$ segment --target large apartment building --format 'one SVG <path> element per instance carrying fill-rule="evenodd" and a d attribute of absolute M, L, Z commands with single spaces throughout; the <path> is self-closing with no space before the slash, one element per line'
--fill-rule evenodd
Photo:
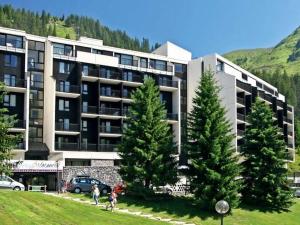
<path fill-rule="evenodd" d="M 18 121 L 10 132 L 23 134 L 23 138 L 14 151 L 14 160 L 21 161 L 14 170 L 16 178 L 39 176 L 42 172 L 51 187 L 55 176 L 55 172 L 65 166 L 111 166 L 118 165 L 120 159 L 117 147 L 122 137 L 122 130 L 126 125 L 126 115 L 132 100 L 130 94 L 143 83 L 143 79 L 147 77 L 153 77 L 159 87 L 161 100 L 165 105 L 167 112 L 166 119 L 174 133 L 174 140 L 178 146 L 178 153 L 180 157 L 183 128 L 187 113 L 192 108 L 192 98 L 196 87 L 203 71 L 209 68 L 216 72 L 216 78 L 222 88 L 221 95 L 222 101 L 227 110 L 227 114 L 237 135 L 234 144 L 237 150 L 242 143 L 243 132 L 246 128 L 245 116 L 251 109 L 251 104 L 257 95 L 271 105 L 274 112 L 274 120 L 278 121 L 278 126 L 282 128 L 289 152 L 294 153 L 294 144 L 293 107 L 287 104 L 284 97 L 274 87 L 218 55 L 213 55 L 192 60 L 191 53 L 169 42 L 163 45 L 151 53 L 146 53 L 106 46 L 99 40 L 82 37 L 77 40 L 72 40 L 55 37 L 41 37 L 28 34 L 23 31 L 4 28 L 0 28 L 0 80 L 5 83 L 8 92 L 4 98 L 2 105 L 9 109 L 9 113 L 17 116 Z"/>

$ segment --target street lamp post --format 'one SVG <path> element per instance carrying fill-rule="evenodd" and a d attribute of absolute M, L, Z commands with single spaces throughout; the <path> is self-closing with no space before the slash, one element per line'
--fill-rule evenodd
<path fill-rule="evenodd" d="M 59 166 L 59 162 L 57 159 L 56 164 L 56 173 L 57 171 L 56 175 L 57 179 L 56 177 L 57 182 L 56 187 L 57 185 L 57 189 L 58 195 L 60 193 L 59 186 L 59 169 L 58 171 Z"/>
<path fill-rule="evenodd" d="M 225 200 L 221 200 L 217 202 L 215 206 L 215 210 L 221 215 L 221 225 L 223 225 L 223 219 L 224 215 L 228 212 L 230 207 L 229 206 L 228 202 L 225 201 Z"/>

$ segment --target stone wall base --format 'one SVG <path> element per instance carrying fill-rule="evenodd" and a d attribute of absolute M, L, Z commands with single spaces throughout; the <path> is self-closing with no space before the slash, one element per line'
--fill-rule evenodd
<path fill-rule="evenodd" d="M 97 179 L 103 182 L 104 182 L 112 187 L 116 184 L 121 181 L 121 177 L 119 174 L 119 167 L 113 166 L 67 166 L 63 168 L 63 179 L 67 181 L 68 183 L 73 177 L 80 176 L 89 176 L 93 178 Z"/>

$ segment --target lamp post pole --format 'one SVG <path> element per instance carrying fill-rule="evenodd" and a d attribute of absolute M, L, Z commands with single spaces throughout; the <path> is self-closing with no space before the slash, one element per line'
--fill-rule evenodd
<path fill-rule="evenodd" d="M 59 194 L 60 193 L 59 190 L 59 174 L 58 169 L 59 165 L 59 161 L 57 159 L 56 164 L 56 173 L 57 171 L 56 175 L 57 185 L 56 184 L 57 188 L 57 193 Z"/>

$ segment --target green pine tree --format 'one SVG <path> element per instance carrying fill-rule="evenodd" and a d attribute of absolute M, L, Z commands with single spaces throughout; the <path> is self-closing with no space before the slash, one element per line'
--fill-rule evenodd
<path fill-rule="evenodd" d="M 56 25 L 54 22 L 54 26 L 52 36 L 57 36 Z"/>
<path fill-rule="evenodd" d="M 120 173 L 124 180 L 131 184 L 148 189 L 152 186 L 171 184 L 175 183 L 177 180 L 177 163 L 174 156 L 177 154 L 177 149 L 173 140 L 172 130 L 165 120 L 166 116 L 166 111 L 164 105 L 161 103 L 159 95 L 159 90 L 152 78 L 149 78 L 144 80 L 144 84 L 135 91 L 132 95 L 133 102 L 129 109 L 128 127 L 123 133 L 122 142 L 120 146 L 120 154 L 122 158 L 121 163 Z"/>
<path fill-rule="evenodd" d="M 262 101 L 257 99 L 253 105 L 251 112 L 248 117 L 249 126 L 247 126 L 244 139 L 245 143 L 241 149 L 241 153 L 245 160 L 242 162 L 243 168 L 244 187 L 242 191 L 243 200 L 248 203 L 263 205 L 272 208 L 288 208 L 291 204 L 291 193 L 288 186 L 287 179 L 287 169 L 284 168 L 286 155 L 285 145 L 283 137 L 277 125 L 274 125 L 273 117 L 273 113 L 269 106 Z"/>
<path fill-rule="evenodd" d="M 12 150 L 16 145 L 19 139 L 19 137 L 15 135 L 10 134 L 8 129 L 13 126 L 16 121 L 14 116 L 11 116 L 7 115 L 7 109 L 2 107 L 0 109 L 0 175 L 3 174 L 10 174 L 11 172 L 11 165 L 9 162 L 10 159 L 12 159 Z M 2 102 L 4 94 L 5 94 L 4 86 L 1 82 L 0 85 L 0 102 Z"/>
<path fill-rule="evenodd" d="M 195 199 L 201 203 L 202 207 L 210 210 L 214 210 L 216 202 L 222 199 L 228 201 L 231 207 L 236 207 L 239 203 L 238 193 L 240 189 L 241 182 L 237 180 L 240 172 L 240 168 L 235 151 L 232 145 L 233 139 L 231 132 L 231 125 L 225 116 L 225 109 L 222 107 L 218 96 L 220 88 L 215 84 L 213 71 L 206 71 L 202 74 L 199 86 L 196 91 L 196 95 L 193 100 L 193 108 L 188 117 L 188 144 L 187 144 L 189 164 L 189 176 L 191 183 L 191 188 L 195 195 Z"/>

